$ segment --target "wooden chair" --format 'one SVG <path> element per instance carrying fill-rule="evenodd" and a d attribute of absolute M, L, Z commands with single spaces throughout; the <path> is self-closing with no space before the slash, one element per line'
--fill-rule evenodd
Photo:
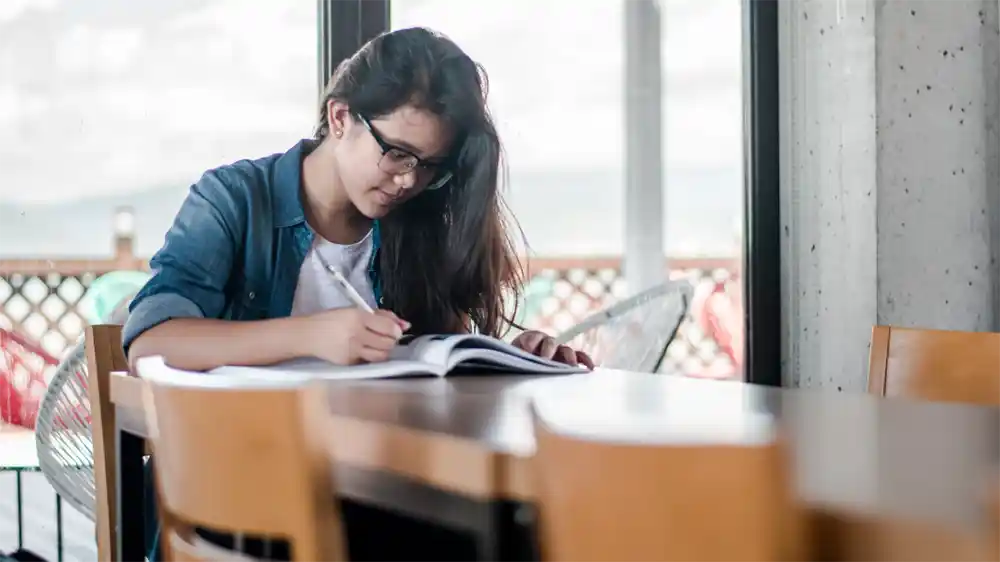
<path fill-rule="evenodd" d="M 539 542 L 543 561 L 644 560 L 771 560 L 802 559 L 803 523 L 793 504 L 789 469 L 782 441 L 773 435 L 745 435 L 743 440 L 699 440 L 697 424 L 690 426 L 692 433 L 647 443 L 605 442 L 578 439 L 554 429 L 535 408 L 533 412 L 537 451 L 532 461 L 538 509 Z"/>
<path fill-rule="evenodd" d="M 872 333 L 869 361 L 869 393 L 885 397 L 908 397 L 936 401 L 1000 406 L 1000 333 L 952 331 L 875 326 Z M 951 528 L 915 522 L 883 521 L 860 521 L 825 526 L 831 530 L 829 544 L 838 543 L 839 560 L 931 560 L 948 559 L 983 560 L 984 549 L 981 536 Z"/>
<path fill-rule="evenodd" d="M 996 470 L 996 479 L 990 483 L 987 494 L 988 512 L 989 510 L 988 523 L 990 527 L 990 537 L 991 559 L 1000 561 L 1000 470 Z"/>
<path fill-rule="evenodd" d="M 205 540 L 205 531 L 230 535 L 287 541 L 292 561 L 345 560 L 345 546 L 338 505 L 332 483 L 332 467 L 321 431 L 328 407 L 323 387 L 299 387 L 282 381 L 253 381 L 176 371 L 164 365 L 162 358 L 144 358 L 136 365 L 139 376 L 148 381 L 145 398 L 148 425 L 152 439 L 162 529 L 160 543 L 167 560 L 246 559 L 244 554 L 229 552 Z"/>
<path fill-rule="evenodd" d="M 91 420 L 93 444 L 96 507 L 95 505 L 98 554 L 99 560 L 118 560 L 116 523 L 117 493 L 115 474 L 117 465 L 116 448 L 116 425 L 115 414 L 110 395 L 110 374 L 115 371 L 128 371 L 128 365 L 122 347 L 122 328 L 118 325 L 92 325 L 85 330 L 85 342 L 88 377 L 88 391 L 91 409 Z"/>
<path fill-rule="evenodd" d="M 869 392 L 881 396 L 909 396 L 928 400 L 958 402 L 1000 406 L 1000 333 L 944 331 L 877 326 L 873 328 L 869 364 Z"/>

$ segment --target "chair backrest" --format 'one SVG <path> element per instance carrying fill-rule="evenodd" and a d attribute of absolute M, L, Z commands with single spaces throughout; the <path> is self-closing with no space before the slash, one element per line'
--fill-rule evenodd
<path fill-rule="evenodd" d="M 172 529 L 164 535 L 165 544 L 169 545 L 165 551 L 169 552 L 168 561 L 175 562 L 259 562 L 255 558 L 236 551 L 219 546 L 201 538 L 189 530 L 182 535 Z"/>
<path fill-rule="evenodd" d="M 571 436 L 550 425 L 535 409 L 533 413 L 537 450 L 532 462 L 538 511 L 539 542 L 543 560 L 765 560 L 798 559 L 799 539 L 804 524 L 793 506 L 791 481 L 783 442 L 772 432 L 749 432 L 735 439 L 699 440 L 696 435 L 677 435 L 644 443 L 603 441 Z"/>
<path fill-rule="evenodd" d="M 87 343 L 85 336 L 81 336 L 76 344 L 66 352 L 52 375 L 39 408 L 35 426 L 35 442 L 40 469 L 54 490 L 68 503 L 91 521 L 97 521 L 96 482 L 94 472 L 93 432 L 88 380 Z"/>
<path fill-rule="evenodd" d="M 988 513 L 987 522 L 989 530 L 989 559 L 994 560 L 1000 560 L 1000 466 L 991 473 L 986 488 L 985 498 L 986 508 Z"/>
<path fill-rule="evenodd" d="M 281 381 L 247 381 L 231 377 L 188 373 L 172 370 L 160 358 L 142 358 L 137 364 L 138 375 L 147 381 L 146 394 L 148 424 L 152 438 L 164 536 L 192 542 L 194 527 L 214 532 L 288 541 L 293 560 L 345 560 L 344 540 L 332 479 L 332 464 L 325 436 L 320 433 L 328 407 L 323 386 L 303 386 Z M 163 545 L 168 552 L 174 547 L 168 539 Z"/>
<path fill-rule="evenodd" d="M 117 465 L 116 450 L 116 419 L 110 395 L 110 374 L 115 371 L 128 371 L 128 366 L 122 345 L 122 328 L 118 325 L 91 325 L 85 331 L 85 341 L 87 368 L 87 383 L 90 402 L 94 460 L 94 471 L 96 494 L 96 521 L 98 556 L 100 560 L 118 559 L 116 552 L 117 539 L 116 530 L 117 489 L 114 477 Z"/>
<path fill-rule="evenodd" d="M 558 343 L 569 344 L 590 354 L 601 367 L 641 372 L 658 372 L 666 355 L 668 347 L 675 337 L 680 326 L 685 317 L 692 298 L 693 288 L 688 280 L 676 280 L 659 285 L 612 306 L 587 318 L 558 337 Z"/>
<path fill-rule="evenodd" d="M 960 402 L 1000 406 L 1000 333 L 948 331 L 877 326 L 873 328 L 869 361 L 869 393 L 888 397 L 905 396 L 937 401 Z"/>

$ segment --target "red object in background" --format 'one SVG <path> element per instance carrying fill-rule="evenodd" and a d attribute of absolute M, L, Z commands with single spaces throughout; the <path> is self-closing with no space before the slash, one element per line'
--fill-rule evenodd
<path fill-rule="evenodd" d="M 45 374 L 46 369 L 59 365 L 58 359 L 49 354 L 39 345 L 16 333 L 0 328 L 0 421 L 33 430 L 41 402 L 47 385 Z"/>
<path fill-rule="evenodd" d="M 743 316 L 742 299 L 728 292 L 726 281 L 718 281 L 710 289 L 697 291 L 692 306 L 692 314 L 704 333 L 712 337 L 722 352 L 729 360 L 729 365 L 715 364 L 709 366 L 699 375 L 706 378 L 730 378 L 742 372 L 744 344 L 743 331 Z M 738 280 L 734 279 L 730 283 L 734 283 Z"/>

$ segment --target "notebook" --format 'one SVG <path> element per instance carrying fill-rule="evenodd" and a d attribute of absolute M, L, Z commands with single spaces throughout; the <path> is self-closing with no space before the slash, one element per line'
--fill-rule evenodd
<path fill-rule="evenodd" d="M 389 361 L 349 366 L 336 365 L 319 359 L 298 359 L 266 367 L 226 366 L 211 370 L 212 374 L 285 379 L 293 378 L 342 380 L 427 376 L 502 374 L 562 375 L 589 372 L 585 367 L 574 367 L 535 356 L 498 339 L 487 336 L 462 334 L 464 335 L 426 335 L 405 339 L 391 352 Z"/>

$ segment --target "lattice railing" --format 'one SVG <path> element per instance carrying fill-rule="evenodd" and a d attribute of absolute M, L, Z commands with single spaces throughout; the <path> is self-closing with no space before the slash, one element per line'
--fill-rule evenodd
<path fill-rule="evenodd" d="M 124 264 L 142 267 L 142 261 L 131 259 L 117 259 L 97 262 L 33 260 L 19 272 L 12 261 L 0 261 L 0 328 L 12 329 L 40 343 L 47 352 L 59 357 L 81 334 L 86 322 L 79 308 L 82 297 L 95 278 Z M 625 296 L 625 283 L 620 271 L 620 258 L 594 258 L 590 259 L 534 259 L 529 262 L 529 283 L 526 288 L 526 301 L 519 316 L 525 327 L 557 333 L 567 329 L 590 314 L 613 304 Z M 668 353 L 665 369 L 691 375 L 719 376 L 735 369 L 728 355 L 720 350 L 716 342 L 689 313 Z M 736 259 L 673 259 L 666 273 L 672 279 L 689 279 L 698 292 L 711 291 L 718 283 L 730 281 L 734 273 Z M 90 265 L 94 271 L 80 271 Z"/>
<path fill-rule="evenodd" d="M 68 346 L 78 338 L 84 327 L 84 321 L 78 310 L 81 299 L 95 278 L 95 274 L 74 275 L 66 276 L 55 273 L 44 275 L 28 275 L 18 273 L 0 277 L 0 328 L 6 328 L 25 335 L 38 342 L 50 354 L 60 356 Z"/>
<path fill-rule="evenodd" d="M 525 308 L 521 317 L 525 327 L 553 333 L 561 333 L 590 315 L 614 304 L 626 296 L 625 280 L 621 273 L 620 258 L 603 259 L 535 259 L 531 261 L 529 273 L 531 280 L 526 289 Z M 695 317 L 698 311 L 690 309 L 674 341 L 670 346 L 662 370 L 694 376 L 731 376 L 737 374 L 738 368 L 727 354 L 722 352 L 712 335 L 707 334 Z M 717 285 L 736 281 L 737 260 L 729 258 L 714 259 L 669 259 L 669 269 L 665 273 L 671 280 L 686 279 L 694 286 L 696 295 L 710 293 Z"/>

